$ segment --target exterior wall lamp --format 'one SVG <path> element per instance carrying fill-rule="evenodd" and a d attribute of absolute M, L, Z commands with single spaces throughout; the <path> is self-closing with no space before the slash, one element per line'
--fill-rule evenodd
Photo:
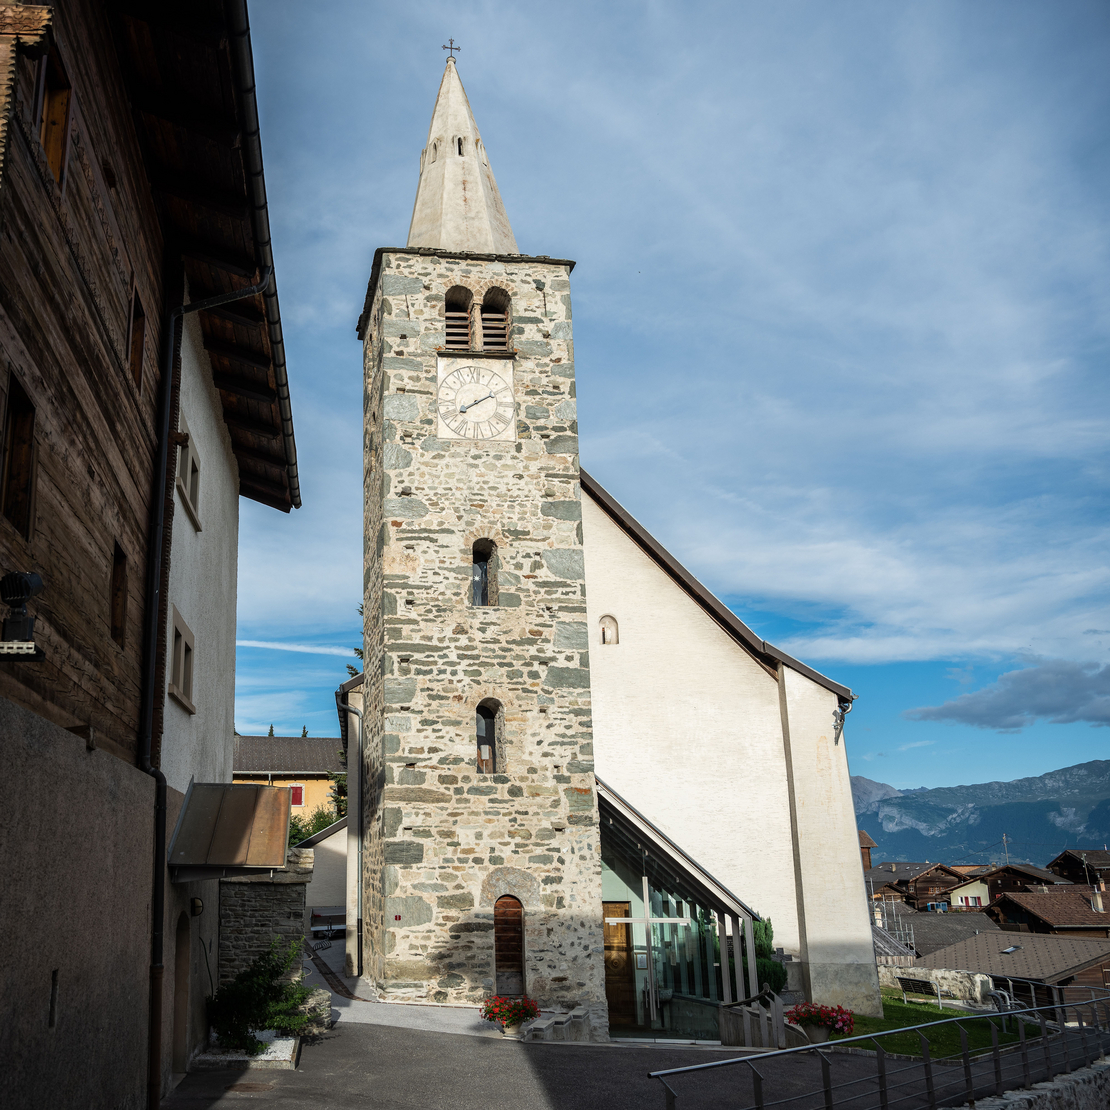
<path fill-rule="evenodd" d="M 33 572 L 11 572 L 0 578 L 0 600 L 11 608 L 10 615 L 4 619 L 0 636 L 0 656 L 17 661 L 42 661 L 46 654 L 34 644 L 35 617 L 28 615 L 27 602 L 41 593 L 44 587 L 40 575 Z"/>

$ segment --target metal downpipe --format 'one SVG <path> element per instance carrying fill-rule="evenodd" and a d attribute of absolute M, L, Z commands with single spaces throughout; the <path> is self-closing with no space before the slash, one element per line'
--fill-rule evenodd
<path fill-rule="evenodd" d="M 258 283 L 246 288 L 170 309 L 165 314 L 160 365 L 158 455 L 154 478 L 154 512 L 148 556 L 148 576 L 144 617 L 144 649 L 138 759 L 139 769 L 154 778 L 156 785 L 153 874 L 151 911 L 152 920 L 149 1008 L 147 1110 L 157 1110 L 161 1097 L 162 999 L 165 901 L 167 801 L 167 782 L 161 770 L 152 764 L 153 722 L 159 641 L 167 472 L 168 468 L 174 358 L 178 343 L 177 328 L 185 314 L 203 310 L 258 294 L 271 283 L 272 266 L 266 265 Z"/>

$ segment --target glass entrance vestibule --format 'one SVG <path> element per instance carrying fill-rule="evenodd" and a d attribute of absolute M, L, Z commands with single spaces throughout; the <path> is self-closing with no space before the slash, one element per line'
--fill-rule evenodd
<path fill-rule="evenodd" d="M 601 822 L 602 876 L 606 988 L 611 1036 L 650 1036 L 715 1040 L 719 1038 L 719 1006 L 757 995 L 755 960 L 747 961 L 747 951 L 754 951 L 752 928 L 753 912 L 599 779 L 598 792 Z"/>

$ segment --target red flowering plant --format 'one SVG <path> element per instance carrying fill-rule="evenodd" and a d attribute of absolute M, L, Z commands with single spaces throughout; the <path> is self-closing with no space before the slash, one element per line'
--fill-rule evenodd
<path fill-rule="evenodd" d="M 535 1001 L 525 996 L 493 996 L 485 999 L 480 1008 L 480 1015 L 484 1020 L 496 1022 L 504 1026 L 516 1025 L 540 1017 L 540 1007 Z"/>
<path fill-rule="evenodd" d="M 824 1006 L 812 1003 L 800 1003 L 787 1010 L 784 1015 L 789 1023 L 800 1026 L 812 1025 L 819 1026 L 827 1026 L 832 1032 L 844 1035 L 851 1035 L 854 1028 L 854 1017 L 852 1012 L 840 1006 Z"/>

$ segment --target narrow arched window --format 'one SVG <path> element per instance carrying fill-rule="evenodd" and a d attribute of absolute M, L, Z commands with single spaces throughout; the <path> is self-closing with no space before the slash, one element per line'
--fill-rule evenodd
<path fill-rule="evenodd" d="M 486 292 L 481 307 L 483 346 L 485 350 L 499 350 L 508 348 L 510 298 L 506 292 L 499 288 L 492 288 Z"/>
<path fill-rule="evenodd" d="M 464 152 L 464 140 L 460 136 L 457 140 L 457 152 L 459 156 L 462 156 Z"/>
<path fill-rule="evenodd" d="M 472 551 L 472 604 L 478 607 L 493 606 L 497 605 L 497 569 L 496 546 L 491 540 L 481 539 L 474 543 Z"/>
<path fill-rule="evenodd" d="M 446 339 L 446 348 L 467 350 L 471 348 L 470 328 L 470 311 L 472 296 L 469 290 L 458 285 L 448 290 L 445 297 Z"/>
<path fill-rule="evenodd" d="M 437 143 L 433 142 L 430 149 L 431 153 L 430 162 L 435 162 L 437 157 L 438 145 Z"/>
<path fill-rule="evenodd" d="M 525 994 L 524 967 L 524 916 L 522 902 L 510 895 L 504 895 L 495 901 L 494 912 L 495 984 L 495 993 L 500 996 L 519 996 Z"/>
<path fill-rule="evenodd" d="M 602 645 L 618 644 L 619 640 L 619 632 L 617 619 L 610 615 L 606 615 L 601 618 L 600 623 L 600 641 Z"/>
<path fill-rule="evenodd" d="M 477 771 L 481 774 L 493 774 L 498 770 L 497 747 L 497 728 L 500 707 L 497 703 L 487 700 L 478 705 L 476 713 Z"/>

